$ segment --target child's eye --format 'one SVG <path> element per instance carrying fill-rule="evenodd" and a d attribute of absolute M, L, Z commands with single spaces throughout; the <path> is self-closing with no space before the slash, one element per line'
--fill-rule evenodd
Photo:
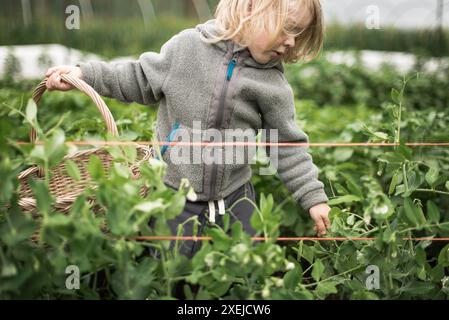
<path fill-rule="evenodd" d="M 298 35 L 302 33 L 305 29 L 297 26 L 286 26 L 285 28 L 285 32 L 288 34 Z"/>

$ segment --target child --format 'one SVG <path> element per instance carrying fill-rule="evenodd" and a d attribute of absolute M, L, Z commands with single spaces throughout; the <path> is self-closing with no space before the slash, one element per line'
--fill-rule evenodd
<path fill-rule="evenodd" d="M 173 135 L 173 124 L 189 133 L 193 132 L 193 122 L 200 123 L 201 130 L 216 129 L 221 132 L 226 129 L 277 129 L 279 142 L 308 142 L 308 137 L 296 124 L 293 92 L 284 75 L 283 62 L 290 63 L 314 58 L 322 48 L 323 36 L 322 10 L 318 0 L 221 0 L 215 13 L 216 18 L 194 28 L 185 30 L 174 36 L 162 46 L 160 54 L 149 52 L 142 54 L 138 61 L 114 64 L 102 62 L 82 63 L 75 67 L 64 66 L 51 68 L 47 71 L 47 89 L 70 90 L 71 86 L 60 79 L 60 73 L 67 73 L 83 79 L 102 95 L 128 102 L 134 101 L 145 105 L 159 103 L 157 127 L 157 137 L 160 142 Z M 194 215 L 198 216 L 203 227 L 207 215 L 210 221 L 222 224 L 222 216 L 227 208 L 231 215 L 231 223 L 237 219 L 241 221 L 245 231 L 255 234 L 249 222 L 255 200 L 255 192 L 250 180 L 252 172 L 249 164 L 190 163 L 174 164 L 172 146 L 161 156 L 168 165 L 164 183 L 173 188 L 178 188 L 182 178 L 188 178 L 197 195 L 197 201 L 187 201 L 184 210 L 179 217 L 168 223 L 174 235 L 178 225 Z M 319 235 L 325 234 L 330 225 L 328 217 L 329 209 L 323 183 L 318 180 L 318 171 L 305 147 L 278 147 L 278 173 L 295 200 L 310 214 Z M 183 252 L 193 254 L 193 241 L 185 243 Z M 185 235 L 192 235 L 192 225 L 188 224 L 185 231 Z M 219 213 L 217 221 L 215 215 L 216 201 Z M 248 198 L 253 201 L 237 201 Z M 200 226 L 199 235 L 203 232 Z"/>

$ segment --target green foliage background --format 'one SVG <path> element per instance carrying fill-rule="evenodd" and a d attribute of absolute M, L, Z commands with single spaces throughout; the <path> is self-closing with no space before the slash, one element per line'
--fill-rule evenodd
<path fill-rule="evenodd" d="M 131 181 L 127 161 L 132 160 L 133 150 L 125 150 L 125 156 L 118 157 L 108 178 L 94 158 L 88 167 L 99 187 L 80 196 L 68 216 L 51 209 L 52 199 L 44 180 L 33 185 L 38 201 L 40 221 L 36 222 L 17 208 L 17 174 L 34 162 L 54 167 L 67 151 L 63 141 L 104 138 L 104 125 L 88 98 L 77 92 L 45 94 L 38 111 L 27 102 L 33 83 L 10 84 L 0 90 L 1 166 L 0 221 L 0 297 L 5 298 L 51 298 L 162 299 L 169 298 L 206 299 L 348 299 L 446 299 L 448 295 L 449 246 L 442 242 L 402 240 L 406 237 L 449 237 L 449 160 L 447 148 L 428 147 L 410 148 L 311 148 L 311 152 L 331 200 L 332 227 L 329 236 L 354 237 L 375 237 L 375 241 L 306 241 L 284 243 L 271 241 L 252 243 L 242 231 L 239 223 L 221 229 L 209 226 L 206 232 L 214 241 L 203 243 L 202 248 L 191 261 L 169 250 L 167 242 L 137 242 L 131 238 L 140 235 L 168 235 L 166 220 L 179 214 L 185 200 L 186 189 L 175 192 L 161 183 L 166 166 L 158 162 L 142 165 L 142 179 Z M 404 87 L 404 81 L 390 73 L 362 71 L 360 66 L 338 68 L 324 62 L 313 65 L 288 67 L 287 74 L 297 96 L 297 120 L 313 142 L 393 142 L 448 141 L 447 99 L 437 99 L 442 83 L 447 84 L 447 78 L 431 74 L 415 75 Z M 313 236 L 312 222 L 291 197 L 277 176 L 260 176 L 255 174 L 252 179 L 258 193 L 257 205 L 252 222 L 262 236 Z M 157 106 L 123 105 L 111 99 L 106 99 L 117 122 L 121 137 L 131 140 L 152 140 L 151 124 L 155 121 Z M 40 128 L 41 139 L 49 142 L 44 146 L 17 146 L 13 141 L 26 140 L 30 123 Z M 65 268 L 72 264 L 79 266 L 82 274 L 80 290 L 67 290 Z M 366 290 L 367 265 L 377 265 L 380 269 L 380 290 Z M 319 69 L 318 75 L 306 80 L 300 76 L 303 68 Z M 94 196 L 102 209 L 96 217 L 86 199 Z M 139 196 L 139 189 L 144 183 L 153 190 L 146 199 Z M 394 90 L 375 91 L 381 81 L 390 82 Z M 149 230 L 145 222 L 150 217 L 157 219 L 157 228 Z M 28 240 L 37 231 L 42 242 L 36 243 Z M 255 173 L 264 162 L 263 157 L 253 169 Z M 344 95 L 336 95 L 333 88 L 339 88 Z M 339 84 L 332 77 L 343 75 Z M 102 230 L 104 224 L 110 231 L 107 235 Z M 76 178 L 76 169 L 69 171 Z"/>
<path fill-rule="evenodd" d="M 28 101 L 36 81 L 15 82 L 13 77 L 4 77 L 0 86 L 0 298 L 75 299 L 385 299 L 447 299 L 449 294 L 449 243 L 424 240 L 403 240 L 410 237 L 449 237 L 449 152 L 447 147 L 405 147 L 404 142 L 448 142 L 449 72 L 442 67 L 435 73 L 426 73 L 419 62 L 405 78 L 388 65 L 378 71 L 370 71 L 358 64 L 351 66 L 334 65 L 322 60 L 305 65 L 287 66 L 286 73 L 296 95 L 297 120 L 312 142 L 401 142 L 401 147 L 310 148 L 330 199 L 332 226 L 328 236 L 347 237 L 375 237 L 373 241 L 347 241 L 251 242 L 238 223 L 220 228 L 208 226 L 205 232 L 214 239 L 205 243 L 191 261 L 171 251 L 167 241 L 141 242 L 132 238 L 141 235 L 168 235 L 166 221 L 181 213 L 188 187 L 175 192 L 162 183 L 166 165 L 156 161 L 141 166 L 142 178 L 131 180 L 129 166 L 135 156 L 132 148 L 110 150 L 116 161 L 107 176 L 96 158 L 91 159 L 88 169 L 98 187 L 89 189 L 77 199 L 71 211 L 66 216 L 54 210 L 46 178 L 32 185 L 38 204 L 37 220 L 18 208 L 18 173 L 36 163 L 50 169 L 63 161 L 63 156 L 72 150 L 65 146 L 64 141 L 106 138 L 104 125 L 91 101 L 79 92 L 54 92 L 45 94 L 38 108 Z M 100 16 L 77 32 L 63 30 L 61 17 L 48 16 L 26 29 L 13 19 L 0 19 L 0 44 L 58 42 L 106 56 L 134 55 L 147 50 L 159 51 L 160 45 L 181 28 L 194 26 L 195 20 L 163 17 L 149 30 L 131 17 L 121 19 L 120 24 L 108 16 Z M 253 168 L 253 181 L 258 195 L 252 223 L 262 236 L 313 236 L 312 221 L 293 199 L 277 176 L 258 176 L 258 168 L 265 163 L 263 157 Z M 334 26 L 328 29 L 326 48 L 403 50 L 435 55 L 447 55 L 447 50 L 432 42 L 432 31 L 389 30 L 382 32 Z M 152 125 L 156 118 L 157 106 L 144 106 L 105 99 L 116 120 L 121 138 L 133 141 L 154 139 Z M 78 265 L 81 272 L 80 290 L 66 290 L 67 265 Z M 380 269 L 380 289 L 368 290 L 366 268 L 374 264 Z M 27 141 L 30 124 L 37 128 L 44 146 L 16 145 L 16 141 Z M 67 172 L 76 180 L 79 173 L 73 163 L 66 162 Z M 139 191 L 144 184 L 152 191 L 143 199 Z M 146 222 L 151 218 L 156 219 L 156 228 L 149 229 Z M 89 198 L 94 198 L 99 212 L 96 216 Z M 41 241 L 33 242 L 30 237 L 37 232 Z"/>

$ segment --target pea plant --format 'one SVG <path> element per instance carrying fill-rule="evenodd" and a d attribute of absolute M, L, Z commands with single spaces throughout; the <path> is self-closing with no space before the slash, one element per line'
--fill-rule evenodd
<path fill-rule="evenodd" d="M 136 150 L 130 147 L 116 146 L 107 148 L 114 160 L 107 171 L 97 156 L 91 156 L 86 168 L 94 182 L 76 199 L 68 213 L 59 212 L 53 205 L 55 200 L 49 189 L 50 169 L 63 163 L 68 175 L 76 181 L 80 179 L 80 170 L 77 164 L 63 157 L 73 149 L 64 142 L 91 136 L 92 123 L 73 121 L 66 123 L 67 115 L 45 127 L 38 125 L 35 105 L 16 99 L 1 109 L 0 121 L 11 128 L 11 123 L 19 119 L 37 129 L 42 145 L 18 145 L 5 134 L 1 139 L 0 180 L 0 298 L 5 299 L 24 298 L 99 299 L 443 299 L 449 297 L 449 244 L 440 239 L 449 237 L 449 157 L 446 149 L 433 146 L 409 146 L 406 142 L 440 142 L 448 139 L 446 112 L 437 109 L 412 107 L 407 102 L 407 84 L 415 80 L 407 78 L 391 92 L 391 101 L 384 103 L 363 122 L 358 120 L 342 125 L 335 139 L 348 142 L 395 143 L 391 147 L 318 149 L 313 154 L 330 198 L 332 226 L 324 241 L 305 238 L 299 241 L 277 241 L 278 237 L 313 236 L 312 222 L 293 200 L 277 176 L 254 176 L 253 181 L 258 192 L 251 223 L 262 240 L 254 241 L 244 232 L 240 222 L 230 223 L 229 215 L 225 215 L 223 228 L 208 223 L 204 232 L 212 240 L 202 241 L 200 249 L 191 260 L 171 249 L 170 241 L 143 240 L 142 236 L 166 236 L 170 234 L 167 221 L 177 216 L 184 208 L 187 194 L 193 190 L 185 180 L 177 192 L 163 184 L 167 164 L 156 159 L 140 164 L 140 177 L 133 180 L 129 164 L 135 162 Z M 19 205 L 19 182 L 16 175 L 33 163 L 47 168 L 45 176 L 30 183 L 37 201 L 37 215 L 23 212 Z M 153 136 L 143 129 L 151 117 L 128 109 L 121 112 L 118 122 L 120 131 L 133 139 Z M 79 272 L 78 283 L 68 285 L 72 266 Z M 328 115 L 340 121 L 342 109 Z M 84 105 L 84 99 L 73 94 L 74 103 Z M 320 133 L 323 128 L 312 126 L 312 135 Z M 199 228 L 199 221 L 194 216 L 194 232 Z M 149 228 L 149 219 L 155 220 L 154 227 Z M 144 196 L 141 192 L 143 186 L 149 190 Z M 43 102 L 50 103 L 58 95 Z M 27 132 L 14 131 L 16 136 Z M 68 111 L 76 114 L 76 107 Z"/>

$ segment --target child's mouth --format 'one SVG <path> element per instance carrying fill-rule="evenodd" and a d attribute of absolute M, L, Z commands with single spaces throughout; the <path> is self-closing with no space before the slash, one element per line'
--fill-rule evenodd
<path fill-rule="evenodd" d="M 283 54 L 283 53 L 273 50 L 272 49 L 272 53 L 273 57 L 278 58 L 280 58 Z"/>

